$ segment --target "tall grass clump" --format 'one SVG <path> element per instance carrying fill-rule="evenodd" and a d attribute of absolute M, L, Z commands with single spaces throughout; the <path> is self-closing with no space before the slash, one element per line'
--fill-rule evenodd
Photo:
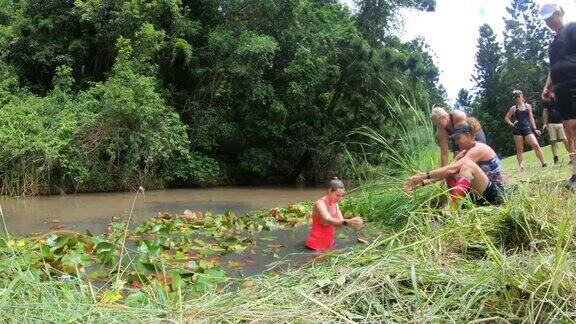
<path fill-rule="evenodd" d="M 429 186 L 413 193 L 407 194 L 401 190 L 404 179 L 407 175 L 418 170 L 427 170 L 436 165 L 437 153 L 434 130 L 426 109 L 417 106 L 417 100 L 410 94 L 398 97 L 382 97 L 386 108 L 381 111 L 392 124 L 398 125 L 396 132 L 385 136 L 382 132 L 368 127 L 361 127 L 351 134 L 355 138 L 364 139 L 353 144 L 363 147 L 363 155 L 348 155 L 359 185 L 357 189 L 358 195 L 348 205 L 352 212 L 364 215 L 370 219 L 397 228 L 403 227 L 408 220 L 411 211 L 418 210 L 441 204 L 442 190 L 439 186 Z"/>

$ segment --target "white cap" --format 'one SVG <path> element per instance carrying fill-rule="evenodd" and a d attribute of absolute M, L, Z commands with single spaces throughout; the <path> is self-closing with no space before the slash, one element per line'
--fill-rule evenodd
<path fill-rule="evenodd" d="M 550 18 L 555 12 L 560 12 L 561 10 L 560 6 L 557 4 L 545 4 L 541 6 L 540 11 L 540 18 L 543 20 Z"/>

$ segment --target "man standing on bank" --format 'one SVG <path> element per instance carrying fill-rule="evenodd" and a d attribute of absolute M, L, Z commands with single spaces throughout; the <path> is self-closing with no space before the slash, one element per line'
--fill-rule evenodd
<path fill-rule="evenodd" d="M 567 151 L 568 149 L 567 143 L 566 141 L 566 137 L 563 126 L 563 120 L 560 114 L 557 109 L 555 102 L 543 102 L 543 130 L 548 129 L 548 133 L 551 145 L 551 149 L 553 154 L 554 164 L 558 166 L 559 162 L 557 144 L 558 141 L 562 141 Z"/>
<path fill-rule="evenodd" d="M 541 8 L 540 15 L 550 29 L 556 34 L 549 47 L 549 54 L 550 68 L 547 80 L 541 96 L 544 101 L 555 101 L 559 111 L 563 119 L 563 125 L 567 140 L 567 147 L 572 165 L 572 175 L 565 185 L 569 188 L 576 188 L 576 157 L 574 154 L 574 145 L 576 138 L 576 23 L 570 23 L 565 26 L 563 22 L 564 11 L 558 4 L 544 4 Z"/>

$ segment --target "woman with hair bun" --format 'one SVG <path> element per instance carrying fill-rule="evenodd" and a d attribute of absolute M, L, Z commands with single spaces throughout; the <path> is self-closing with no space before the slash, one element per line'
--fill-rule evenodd
<path fill-rule="evenodd" d="M 360 216 L 349 219 L 344 219 L 338 205 L 339 202 L 345 193 L 344 183 L 336 177 L 329 184 L 328 193 L 316 201 L 312 213 L 312 224 L 310 232 L 305 244 L 307 248 L 318 251 L 325 251 L 334 248 L 335 244 L 335 231 L 336 227 L 346 226 L 350 226 L 356 229 L 360 229 L 363 225 L 363 220 Z"/>

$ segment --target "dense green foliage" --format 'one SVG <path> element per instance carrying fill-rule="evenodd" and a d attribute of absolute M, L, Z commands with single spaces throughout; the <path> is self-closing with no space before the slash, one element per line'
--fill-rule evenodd
<path fill-rule="evenodd" d="M 476 58 L 476 71 L 473 77 L 476 83 L 477 90 L 474 102 L 474 114 L 478 116 L 483 125 L 489 141 L 496 151 L 504 155 L 509 155 L 515 153 L 512 137 L 512 131 L 509 126 L 505 124 L 504 117 L 511 106 L 515 104 L 511 92 L 516 89 L 522 90 L 528 103 L 532 105 L 537 123 L 541 128 L 541 106 L 540 95 L 548 73 L 547 54 L 548 44 L 551 39 L 550 32 L 538 16 L 538 6 L 534 0 L 513 0 L 507 9 L 508 15 L 505 19 L 504 44 L 499 44 L 492 28 L 487 24 L 480 26 Z"/>
<path fill-rule="evenodd" d="M 287 1 L 136 0 L 126 1 L 79 0 L 73 1 L 1 0 L 0 6 L 0 136 L 3 140 L 0 180 L 4 194 L 33 194 L 45 192 L 132 189 L 144 184 L 148 188 L 176 184 L 291 182 L 300 179 L 313 182 L 333 174 L 345 174 L 344 154 L 334 142 L 344 142 L 351 131 L 362 126 L 374 127 L 385 136 L 393 136 L 398 126 L 387 121 L 391 113 L 383 98 L 400 96 L 410 89 L 422 108 L 443 101 L 444 91 L 437 86 L 438 74 L 426 45 L 420 40 L 404 42 L 394 35 L 392 24 L 400 7 L 434 10 L 434 1 L 358 1 L 358 12 L 353 12 L 336 1 L 291 0 Z"/>

